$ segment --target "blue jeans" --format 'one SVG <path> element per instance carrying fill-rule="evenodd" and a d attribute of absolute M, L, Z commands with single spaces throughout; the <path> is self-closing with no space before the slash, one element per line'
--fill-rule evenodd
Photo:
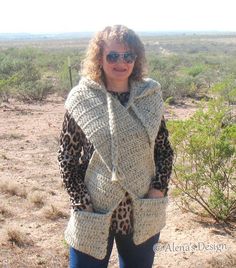
<path fill-rule="evenodd" d="M 117 234 L 113 231 L 111 231 L 109 237 L 108 242 L 107 253 L 104 259 L 100 260 L 82 252 L 70 247 L 70 268 L 107 268 L 112 250 L 113 244 L 115 238 L 118 253 L 119 263 L 119 268 L 151 268 L 153 264 L 155 253 L 153 249 L 154 244 L 158 243 L 160 235 L 160 233 L 155 235 L 143 243 L 139 245 L 135 245 L 132 240 L 132 234 L 125 235 Z"/>

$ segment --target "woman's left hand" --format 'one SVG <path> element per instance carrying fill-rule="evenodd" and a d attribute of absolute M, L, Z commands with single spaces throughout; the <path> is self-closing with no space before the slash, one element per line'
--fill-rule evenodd
<path fill-rule="evenodd" d="M 153 189 L 149 189 L 147 196 L 147 198 L 160 198 L 164 197 L 164 193 L 159 190 L 152 188 Z"/>

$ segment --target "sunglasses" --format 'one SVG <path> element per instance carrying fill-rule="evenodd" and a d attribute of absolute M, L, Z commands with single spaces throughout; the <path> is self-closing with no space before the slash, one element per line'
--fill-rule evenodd
<path fill-rule="evenodd" d="M 137 55 L 132 52 L 119 53 L 117 52 L 110 52 L 110 53 L 106 55 L 106 60 L 109 64 L 113 64 L 118 62 L 121 58 L 125 63 L 131 64 L 136 61 Z"/>

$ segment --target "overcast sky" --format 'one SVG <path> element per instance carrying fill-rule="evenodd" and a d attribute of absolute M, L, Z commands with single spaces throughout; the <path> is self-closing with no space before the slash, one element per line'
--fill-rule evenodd
<path fill-rule="evenodd" d="M 194 0 L 143 0 L 119 0 L 115 1 L 109 0 L 13 0 L 0 0 L 0 33 L 14 33 L 18 32 L 39 33 L 49 33 L 95 31 L 103 29 L 106 25 L 123 24 L 136 31 L 232 31 L 236 32 L 236 0 Z"/>

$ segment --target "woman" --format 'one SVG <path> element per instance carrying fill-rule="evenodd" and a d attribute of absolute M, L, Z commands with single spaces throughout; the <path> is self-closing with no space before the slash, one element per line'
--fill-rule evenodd
<path fill-rule="evenodd" d="M 114 240 L 117 246 L 120 268 L 147 268 L 152 267 L 155 253 L 153 247 L 159 240 L 160 231 L 165 225 L 166 206 L 168 201 L 167 191 L 172 168 L 173 151 L 168 140 L 168 133 L 163 115 L 163 102 L 159 83 L 151 79 L 145 78 L 145 58 L 144 47 L 138 36 L 131 30 L 121 24 L 111 27 L 107 27 L 96 35 L 91 41 L 82 68 L 82 77 L 78 85 L 72 89 L 67 98 L 65 105 L 66 111 L 60 138 L 60 148 L 58 152 L 58 158 L 63 181 L 72 202 L 71 216 L 65 232 L 65 240 L 70 246 L 70 267 L 92 267 L 101 268 L 107 267 Z"/>

